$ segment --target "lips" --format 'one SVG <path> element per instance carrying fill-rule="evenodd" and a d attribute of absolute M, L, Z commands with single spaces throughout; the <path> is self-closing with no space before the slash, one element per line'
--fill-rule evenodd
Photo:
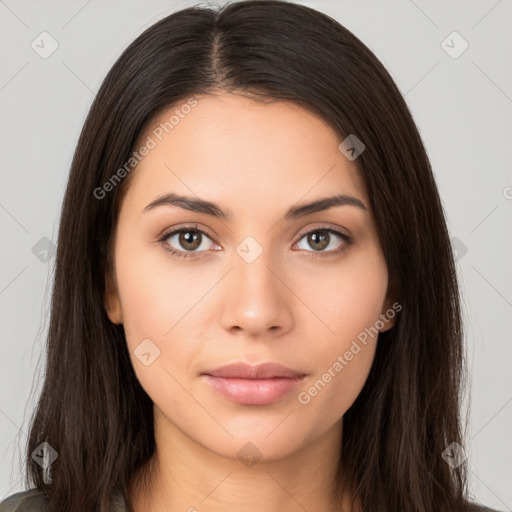
<path fill-rule="evenodd" d="M 241 362 L 237 362 L 203 373 L 216 377 L 247 379 L 267 379 L 276 377 L 293 378 L 298 378 L 303 377 L 305 373 L 297 371 L 276 363 L 265 363 L 254 366 Z"/>
<path fill-rule="evenodd" d="M 288 395 L 292 390 L 299 386 L 306 377 L 305 373 L 297 371 L 276 363 L 266 363 L 254 366 L 241 362 L 237 362 L 206 372 L 202 375 L 209 386 L 226 398 L 236 403 L 247 405 L 265 405 L 273 403 Z"/>

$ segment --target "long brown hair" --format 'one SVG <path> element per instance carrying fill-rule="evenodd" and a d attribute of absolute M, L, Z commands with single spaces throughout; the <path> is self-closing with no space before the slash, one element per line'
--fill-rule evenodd
<path fill-rule="evenodd" d="M 342 139 L 354 133 L 366 146 L 356 161 L 365 182 L 392 285 L 402 307 L 394 328 L 380 335 L 373 366 L 364 388 L 343 419 L 343 444 L 339 470 L 351 480 L 365 512 L 422 512 L 463 510 L 466 485 L 466 465 L 450 468 L 441 455 L 451 442 L 462 444 L 460 410 L 464 365 L 460 301 L 453 254 L 442 205 L 426 151 L 405 101 L 384 66 L 360 40 L 331 17 L 307 7 L 278 0 L 248 0 L 216 8 L 194 7 L 175 12 L 149 27 L 120 56 L 101 85 L 83 127 L 73 159 L 61 215 L 47 348 L 47 365 L 44 385 L 32 421 L 26 457 L 28 486 L 34 485 L 49 497 L 49 512 L 61 510 L 106 512 L 112 491 L 119 490 L 128 498 L 130 478 L 154 455 L 153 403 L 139 383 L 130 362 L 123 327 L 111 323 L 104 308 L 105 274 L 111 263 L 109 248 L 121 198 L 135 170 L 106 193 L 97 193 L 128 160 L 144 127 L 162 111 L 191 97 L 217 90 L 244 92 L 261 101 L 271 99 L 291 101 L 323 117 Z M 32 459 L 31 453 L 45 441 L 59 454 L 46 472 Z"/>

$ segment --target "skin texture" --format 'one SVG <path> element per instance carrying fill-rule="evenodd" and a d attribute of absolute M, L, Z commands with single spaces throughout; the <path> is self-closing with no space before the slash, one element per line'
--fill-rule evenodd
<path fill-rule="evenodd" d="M 342 417 L 359 394 L 368 375 L 375 352 L 376 335 L 306 404 L 299 403 L 298 393 L 311 387 L 351 346 L 358 334 L 371 326 L 390 308 L 387 266 L 381 250 L 364 185 L 355 161 L 350 161 L 337 149 L 342 139 L 323 119 L 289 102 L 262 104 L 240 95 L 197 96 L 198 103 L 138 165 L 120 209 L 114 240 L 115 273 L 108 275 L 106 305 L 111 322 L 124 324 L 130 356 L 138 379 L 154 403 L 156 451 L 150 493 L 145 497 L 134 482 L 133 495 L 138 510 L 167 511 L 261 511 L 262 501 L 267 512 L 305 510 L 326 511 L 342 510 L 335 502 L 333 482 L 342 442 Z M 277 362 L 308 375 L 300 387 L 271 405 L 237 405 L 209 387 L 200 373 L 242 359 L 249 363 Z M 233 213 L 230 221 L 168 205 L 143 211 L 159 195 L 170 192 L 206 199 Z M 287 208 L 339 193 L 355 196 L 365 204 L 368 211 L 349 205 L 335 207 L 294 220 L 282 219 Z M 160 244 L 159 235 L 189 222 L 208 233 L 189 260 L 178 259 L 165 249 L 165 244 L 187 253 L 176 234 Z M 351 246 L 331 232 L 329 246 L 319 250 L 303 233 L 325 225 L 353 237 Z M 133 353 L 145 338 L 160 349 L 160 356 L 147 367 Z M 236 250 L 248 235 L 254 238 L 264 251 L 250 264 Z M 259 460 L 249 468 L 236 454 L 249 442 L 248 452 Z M 144 141 L 153 128 L 169 118 L 171 109 L 153 121 L 139 141 Z M 338 255 L 326 255 L 344 245 L 346 249 Z M 389 320 L 381 331 L 391 328 L 394 320 Z"/>

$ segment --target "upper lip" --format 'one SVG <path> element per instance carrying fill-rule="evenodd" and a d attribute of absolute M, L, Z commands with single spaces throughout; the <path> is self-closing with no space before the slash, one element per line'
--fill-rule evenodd
<path fill-rule="evenodd" d="M 205 374 L 217 377 L 230 378 L 255 379 L 264 379 L 277 377 L 290 378 L 297 378 L 305 376 L 306 374 L 302 372 L 293 370 L 277 363 L 263 363 L 254 366 L 243 362 L 235 362 L 203 373 Z"/>

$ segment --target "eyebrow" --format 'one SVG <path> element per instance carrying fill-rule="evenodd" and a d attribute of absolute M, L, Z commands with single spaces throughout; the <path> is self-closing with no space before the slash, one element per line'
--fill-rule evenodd
<path fill-rule="evenodd" d="M 164 205 L 176 206 L 188 210 L 213 216 L 220 219 L 229 220 L 233 218 L 233 214 L 230 210 L 225 211 L 218 205 L 210 201 L 190 196 L 184 196 L 174 193 L 168 193 L 158 197 L 144 208 L 143 212 L 149 211 Z M 353 196 L 342 194 L 334 196 L 318 199 L 308 203 L 303 203 L 289 208 L 283 217 L 287 220 L 294 220 L 311 214 L 329 209 L 333 207 L 344 206 L 351 206 L 359 208 L 367 212 L 368 210 L 361 200 Z"/>

